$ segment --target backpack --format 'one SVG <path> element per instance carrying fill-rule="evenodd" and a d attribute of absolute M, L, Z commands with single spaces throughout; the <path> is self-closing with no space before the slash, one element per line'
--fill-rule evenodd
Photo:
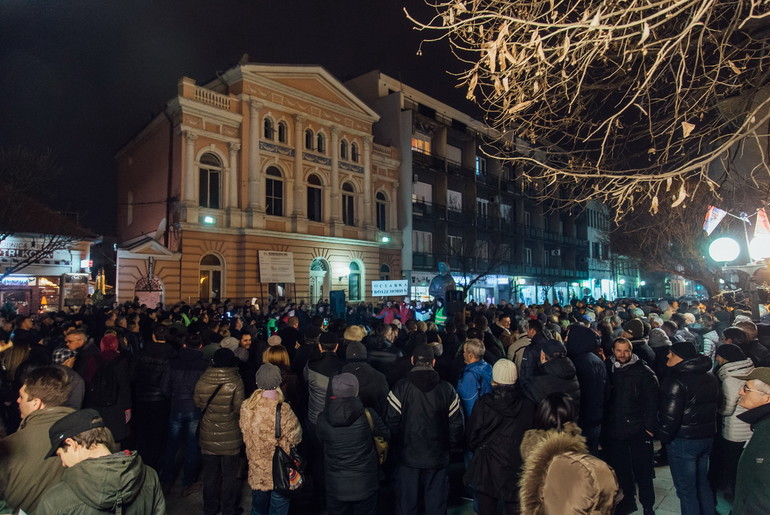
<path fill-rule="evenodd" d="M 105 407 L 115 405 L 118 400 L 118 394 L 119 388 L 115 365 L 118 359 L 107 361 L 99 359 L 101 363 L 92 379 L 91 384 L 87 392 L 90 407 Z"/>

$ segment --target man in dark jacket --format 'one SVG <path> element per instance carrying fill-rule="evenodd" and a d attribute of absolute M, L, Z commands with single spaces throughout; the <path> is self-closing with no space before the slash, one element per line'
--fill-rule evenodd
<path fill-rule="evenodd" d="M 406 378 L 399 380 L 388 395 L 388 406 L 386 412 L 386 421 L 398 445 L 397 453 L 398 467 L 396 475 L 396 514 L 405 515 L 417 512 L 419 488 L 423 488 L 426 515 L 442 515 L 447 512 L 448 482 L 446 469 L 449 463 L 449 449 L 461 445 L 463 436 L 463 417 L 460 406 L 460 399 L 451 384 L 441 380 L 433 368 L 435 359 L 432 347 L 427 344 L 419 344 L 412 354 L 413 368 Z"/>
<path fill-rule="evenodd" d="M 164 396 L 170 400 L 169 434 L 161 471 L 161 481 L 167 494 L 172 487 L 176 473 L 176 458 L 180 437 L 183 441 L 184 449 L 183 488 L 182 495 L 186 496 L 200 489 L 200 483 L 195 482 L 197 470 L 200 462 L 200 451 L 196 436 L 201 414 L 193 399 L 195 386 L 203 373 L 210 364 L 202 359 L 201 340 L 199 335 L 193 334 L 187 336 L 184 343 L 177 356 L 169 362 L 169 367 L 162 376 L 161 388 Z"/>
<path fill-rule="evenodd" d="M 599 336 L 591 329 L 579 324 L 574 324 L 568 327 L 566 342 L 567 354 L 575 366 L 580 389 L 580 407 L 579 424 L 587 441 L 589 450 L 592 454 L 597 455 L 601 425 L 604 409 L 605 389 L 607 381 L 607 370 L 601 358 L 595 353 L 600 346 Z"/>
<path fill-rule="evenodd" d="M 530 342 L 523 351 L 519 373 L 519 381 L 523 387 L 526 387 L 528 382 L 534 377 L 540 363 L 540 354 L 543 346 L 548 340 L 543 332 L 543 323 L 535 319 L 530 319 L 528 322 L 527 336 L 530 340 Z"/>
<path fill-rule="evenodd" d="M 683 515 L 715 513 L 715 500 L 707 478 L 709 457 L 717 427 L 717 411 L 719 396 L 719 381 L 710 371 L 712 367 L 711 358 L 698 354 L 694 345 L 689 342 L 677 342 L 671 346 L 668 363 L 669 373 L 662 383 L 656 435 L 667 448 L 670 469 Z"/>
<path fill-rule="evenodd" d="M 733 515 L 749 515 L 767 512 L 770 502 L 770 475 L 767 469 L 770 459 L 770 367 L 761 367 L 754 370 L 747 376 L 739 377 L 747 381 L 739 392 L 740 398 L 739 404 L 748 410 L 737 417 L 752 426 L 753 434 L 742 454 L 739 463 L 736 484 L 736 492 L 733 504 Z"/>
<path fill-rule="evenodd" d="M 112 453 L 110 447 L 114 444 L 111 432 L 105 426 L 98 412 L 88 409 L 69 414 L 50 427 L 49 436 L 51 447 L 47 457 L 58 455 L 64 468 L 62 481 L 47 491 L 41 499 L 38 512 L 47 514 L 62 513 L 75 514 L 110 513 L 119 512 L 127 515 L 152 513 L 161 515 L 166 512 L 165 501 L 156 473 L 144 464 L 136 451 L 125 451 Z"/>
<path fill-rule="evenodd" d="M 366 362 L 367 354 L 365 346 L 359 342 L 353 342 L 347 345 L 346 354 L 346 363 L 340 371 L 353 374 L 357 379 L 359 384 L 358 397 L 365 407 L 373 409 L 379 416 L 384 416 L 387 396 L 389 391 L 388 384 L 385 375 L 375 369 Z"/>
<path fill-rule="evenodd" d="M 318 420 L 318 437 L 323 444 L 326 479 L 327 509 L 328 513 L 341 513 L 376 514 L 379 482 L 378 456 L 373 446 L 373 434 L 389 440 L 390 432 L 376 412 L 365 407 L 357 396 L 360 392 L 358 380 L 353 374 L 344 372 L 331 379 L 331 396 Z M 357 343 L 352 345 L 364 345 Z"/>
<path fill-rule="evenodd" d="M 163 373 L 167 370 L 169 362 L 176 354 L 173 348 L 165 342 L 168 336 L 168 326 L 158 325 L 153 328 L 152 341 L 133 358 L 131 376 L 134 387 L 134 403 L 132 427 L 136 440 L 136 448 L 148 466 L 158 469 L 166 440 L 167 421 L 169 417 L 169 401 L 163 394 L 161 387 Z"/>
<path fill-rule="evenodd" d="M 723 335 L 724 343 L 733 344 L 737 345 L 744 353 L 753 362 L 755 367 L 766 367 L 770 366 L 770 351 L 765 347 L 756 339 L 751 339 L 751 334 L 747 330 L 737 326 L 725 328 Z M 743 327 L 751 324 L 754 328 L 754 334 L 756 334 L 756 325 L 749 321 L 748 324 L 742 323 Z"/>
<path fill-rule="evenodd" d="M 617 338 L 613 344 L 613 354 L 607 361 L 609 372 L 609 384 L 603 431 L 604 438 L 603 445 L 607 461 L 615 470 L 625 497 L 615 512 L 621 514 L 636 512 L 635 497 L 637 483 L 639 487 L 639 496 L 645 515 L 654 513 L 655 496 L 653 487 L 654 465 L 652 436 L 656 423 L 659 389 L 657 380 L 653 371 L 634 353 L 631 342 L 625 338 Z"/>
<path fill-rule="evenodd" d="M 567 351 L 563 344 L 555 340 L 548 340 L 541 346 L 540 357 L 540 364 L 535 375 L 530 382 L 523 386 L 526 395 L 537 405 L 551 393 L 566 393 L 572 397 L 575 411 L 579 412 L 581 394 L 575 366 L 567 356 Z"/>

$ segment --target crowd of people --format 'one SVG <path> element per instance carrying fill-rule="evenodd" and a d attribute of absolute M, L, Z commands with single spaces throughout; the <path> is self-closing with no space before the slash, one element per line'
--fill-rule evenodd
<path fill-rule="evenodd" d="M 287 514 L 291 509 L 339 514 L 411 513 L 442 514 L 448 510 L 450 462 L 463 468 L 464 493 L 477 513 L 632 513 L 639 503 L 645 514 L 655 513 L 655 465 L 669 464 L 682 514 L 715 514 L 717 492 L 730 502 L 736 515 L 770 512 L 770 366 L 770 324 L 752 321 L 750 313 L 717 304 L 621 301 L 573 302 L 567 305 L 468 304 L 463 312 L 449 312 L 439 298 L 434 304 L 406 300 L 348 307 L 344 313 L 331 314 L 328 304 L 202 302 L 150 308 L 129 303 L 99 309 L 88 305 L 76 312 L 51 312 L 36 317 L 5 315 L 0 324 L 0 514 L 165 513 L 166 503 L 202 490 L 203 514 L 240 514 L 244 480 L 250 485 L 252 514 Z M 274 487 L 273 458 L 277 448 L 303 460 L 294 494 Z"/>

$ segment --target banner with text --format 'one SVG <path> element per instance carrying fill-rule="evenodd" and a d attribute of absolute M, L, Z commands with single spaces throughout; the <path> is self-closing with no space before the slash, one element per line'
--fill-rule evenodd
<path fill-rule="evenodd" d="M 407 280 L 390 280 L 386 281 L 372 281 L 372 297 L 382 297 L 393 296 L 408 295 L 409 288 Z"/>
<path fill-rule="evenodd" d="M 265 283 L 294 283 L 295 281 L 293 257 L 293 253 L 289 252 L 269 251 L 263 251 L 259 250 L 259 260 L 260 282 Z"/>

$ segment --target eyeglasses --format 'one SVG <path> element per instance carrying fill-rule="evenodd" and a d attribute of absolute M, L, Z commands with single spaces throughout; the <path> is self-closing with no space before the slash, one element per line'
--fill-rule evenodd
<path fill-rule="evenodd" d="M 748 388 L 745 383 L 744 385 L 740 388 L 746 392 L 755 392 L 764 395 L 769 395 L 764 392 L 759 390 Z"/>

